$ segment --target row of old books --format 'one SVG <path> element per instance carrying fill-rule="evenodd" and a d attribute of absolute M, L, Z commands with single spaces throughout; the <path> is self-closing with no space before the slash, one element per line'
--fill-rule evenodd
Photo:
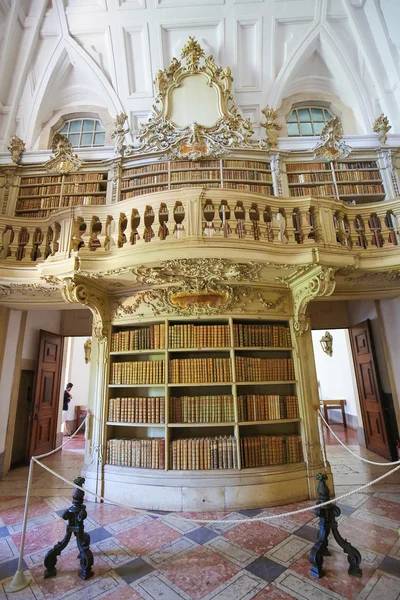
<path fill-rule="evenodd" d="M 238 170 L 240 169 L 230 170 L 226 169 L 223 173 L 224 180 L 255 180 L 260 181 L 267 182 L 272 184 L 272 177 L 270 173 L 262 172 L 251 170 Z"/>
<path fill-rule="evenodd" d="M 120 422 L 125 423 L 165 423 L 165 397 L 136 397 L 134 398 L 110 398 L 109 403 L 108 420 L 114 423 Z"/>
<path fill-rule="evenodd" d="M 45 209 L 48 208 L 57 208 L 59 205 L 59 198 L 57 195 L 56 197 L 48 198 L 43 198 L 42 201 L 41 208 Z"/>
<path fill-rule="evenodd" d="M 292 172 L 313 171 L 331 171 L 331 167 L 329 163 L 322 163 L 310 162 L 308 163 L 296 163 L 286 164 L 286 169 L 288 173 Z"/>
<path fill-rule="evenodd" d="M 236 380 L 240 382 L 271 381 L 289 381 L 295 379 L 293 360 L 292 358 L 260 358 L 236 356 L 235 360 L 236 368 Z"/>
<path fill-rule="evenodd" d="M 186 323 L 185 324 L 173 325 L 168 328 L 169 348 L 189 348 L 226 347 L 230 346 L 230 330 L 229 325 L 197 325 Z"/>
<path fill-rule="evenodd" d="M 139 167 L 128 169 L 123 169 L 123 178 L 127 178 L 143 174 L 156 172 L 163 171 L 168 171 L 168 163 L 163 163 L 157 163 L 148 165 L 144 165 Z"/>
<path fill-rule="evenodd" d="M 299 418 L 298 400 L 296 396 L 260 395 L 251 394 L 238 396 L 238 407 L 239 421 L 255 421 L 274 420 Z"/>
<path fill-rule="evenodd" d="M 176 161 L 171 163 L 171 172 L 180 169 L 191 170 L 207 168 L 219 168 L 220 164 L 220 160 L 206 160 L 202 161 Z"/>
<path fill-rule="evenodd" d="M 133 385 L 138 384 L 163 384 L 165 380 L 164 373 L 164 360 L 157 360 L 155 361 L 114 362 L 111 366 L 110 384 L 121 384 Z"/>
<path fill-rule="evenodd" d="M 238 469 L 236 438 L 233 436 L 221 436 L 219 437 L 195 438 L 173 440 L 170 445 L 170 467 L 174 470 L 201 470 L 224 469 Z"/>
<path fill-rule="evenodd" d="M 61 183 L 61 176 L 36 176 L 34 177 L 25 177 L 21 178 L 21 186 L 26 185 L 36 185 L 56 183 Z"/>
<path fill-rule="evenodd" d="M 111 465 L 132 467 L 154 469 L 165 469 L 165 438 L 149 438 L 147 439 L 112 439 L 107 441 L 107 453 L 106 462 Z"/>
<path fill-rule="evenodd" d="M 104 205 L 106 202 L 106 195 L 96 195 L 92 196 L 88 195 L 74 196 L 67 196 L 62 196 L 62 206 L 70 206 L 93 205 Z"/>
<path fill-rule="evenodd" d="M 266 194 L 273 195 L 273 191 L 272 184 L 270 186 L 268 185 L 239 183 L 235 183 L 227 181 L 224 181 L 223 187 L 226 189 L 235 189 L 240 191 L 257 193 L 260 194 Z"/>
<path fill-rule="evenodd" d="M 100 183 L 70 183 L 68 184 L 64 182 L 63 187 L 63 194 L 67 193 L 89 193 L 102 191 Z"/>
<path fill-rule="evenodd" d="M 288 183 L 314 183 L 312 182 L 320 183 L 327 182 L 332 183 L 332 178 L 333 176 L 331 171 L 327 171 L 329 172 L 312 173 L 288 174 Z"/>
<path fill-rule="evenodd" d="M 220 180 L 221 174 L 219 169 L 215 170 L 211 169 L 212 170 L 204 170 L 190 171 L 190 175 L 185 171 L 171 172 L 171 182 L 185 181 L 189 179 L 194 181 L 195 180 L 202 180 L 215 179 Z"/>
<path fill-rule="evenodd" d="M 310 187 L 290 187 L 290 195 L 294 197 L 308 196 L 309 195 L 334 196 L 336 192 L 333 184 L 331 184 L 322 186 L 318 185 Z"/>
<path fill-rule="evenodd" d="M 347 170 L 345 171 L 343 170 L 336 173 L 336 177 L 337 181 L 346 181 L 350 180 L 352 181 L 375 180 L 381 180 L 381 176 L 380 172 L 375 170 L 371 171 L 362 171 L 350 170 L 352 171 Z"/>
<path fill-rule="evenodd" d="M 195 181 L 188 183 L 184 183 L 171 181 L 171 186 L 178 186 L 181 188 L 190 188 L 197 185 L 198 187 L 199 183 Z M 211 182 L 209 181 L 203 184 L 203 185 L 208 188 L 219 188 L 221 187 L 221 183 L 220 181 L 216 182 Z"/>
<path fill-rule="evenodd" d="M 18 216 L 20 217 L 35 218 L 45 218 L 49 215 L 49 211 L 47 210 L 38 210 L 38 211 L 34 213 L 30 212 L 24 212 L 18 208 L 17 207 Z M 27 209 L 25 208 L 25 210 L 29 210 Z"/>
<path fill-rule="evenodd" d="M 126 179 L 122 179 L 122 189 L 124 189 L 132 187 L 159 183 L 163 182 L 168 183 L 168 174 L 164 173 L 163 175 L 162 173 L 157 175 L 148 175 L 136 178 Z"/>
<path fill-rule="evenodd" d="M 121 197 L 123 201 L 124 200 L 128 198 L 145 194 L 147 194 L 165 191 L 166 188 L 167 190 L 168 184 L 164 184 L 166 185 L 147 187 L 135 189 L 134 190 L 123 193 L 121 193 Z"/>
<path fill-rule="evenodd" d="M 46 186 L 37 186 L 21 188 L 20 192 L 21 192 L 19 197 L 24 198 L 24 197 L 37 196 L 55 195 L 60 194 L 61 190 L 61 185 L 48 185 Z"/>
<path fill-rule="evenodd" d="M 385 193 L 384 189 L 382 184 L 347 184 L 349 185 L 338 184 L 338 189 L 339 195 L 369 194 L 381 194 Z"/>
<path fill-rule="evenodd" d="M 231 360 L 228 358 L 195 358 L 191 359 L 177 359 L 169 362 L 169 381 L 172 383 L 193 383 L 232 382 L 232 377 Z"/>
<path fill-rule="evenodd" d="M 132 351 L 146 349 L 161 349 L 165 348 L 165 324 L 159 324 L 135 329 L 119 331 L 112 334 L 111 343 L 111 351 Z"/>
<path fill-rule="evenodd" d="M 334 163 L 335 170 L 348 170 L 377 169 L 379 164 L 375 161 L 364 161 L 362 162 L 342 162 Z"/>
<path fill-rule="evenodd" d="M 170 416 L 170 422 L 179 423 L 207 423 L 232 422 L 235 420 L 234 411 L 234 401 L 232 395 L 213 395 L 209 396 L 192 396 L 172 397 L 170 404 L 171 409 Z"/>
<path fill-rule="evenodd" d="M 265 170 L 270 170 L 270 162 L 264 162 L 248 160 L 223 160 L 223 167 L 226 168 L 258 169 Z"/>
<path fill-rule="evenodd" d="M 241 438 L 240 442 L 241 462 L 242 468 L 257 467 L 301 462 L 303 458 L 301 435 L 289 435 L 271 436 L 261 435 Z"/>
<path fill-rule="evenodd" d="M 20 211 L 21 210 L 28 210 L 37 209 L 41 208 L 41 199 L 32 199 L 28 200 L 18 200 L 16 208 L 16 210 Z M 57 196 L 57 203 L 59 199 Z"/>
<path fill-rule="evenodd" d="M 273 325 L 233 324 L 234 343 L 234 347 L 291 347 L 291 341 L 290 330 L 288 327 L 280 325 Z"/>

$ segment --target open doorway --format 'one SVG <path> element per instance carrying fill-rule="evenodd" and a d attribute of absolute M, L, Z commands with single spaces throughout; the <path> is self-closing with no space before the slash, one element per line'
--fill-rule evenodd
<path fill-rule="evenodd" d="M 65 437 L 69 433 L 74 433 L 82 422 L 85 417 L 87 412 L 90 374 L 90 338 L 78 336 L 76 337 L 68 337 L 64 339 L 64 355 L 62 381 L 63 392 L 68 384 L 72 382 L 73 386 L 70 392 L 71 397 L 66 415 L 66 422 L 63 422 L 63 418 L 59 419 L 59 432 Z M 82 428 L 79 433 L 64 449 L 84 449 L 84 428 Z M 60 405 L 60 415 L 63 414 L 63 402 L 64 394 L 62 394 Z"/>

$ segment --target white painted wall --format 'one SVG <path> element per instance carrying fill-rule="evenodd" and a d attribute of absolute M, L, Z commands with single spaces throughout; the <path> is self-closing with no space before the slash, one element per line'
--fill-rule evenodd
<path fill-rule="evenodd" d="M 394 408 L 397 415 L 398 425 L 400 430 L 400 421 L 399 417 L 400 409 L 400 301 L 399 297 L 394 299 L 381 300 L 380 302 L 384 331 L 387 341 L 391 364 L 396 394 L 392 396 L 397 398 L 397 407 Z"/>
<path fill-rule="evenodd" d="M 22 311 L 10 310 L 9 319 L 4 357 L 0 381 L 0 454 L 4 452 L 10 402 L 16 362 L 16 354 L 22 314 Z"/>
<path fill-rule="evenodd" d="M 51 333 L 59 334 L 61 330 L 61 310 L 32 310 L 28 311 L 22 354 L 22 359 L 28 359 L 36 361 L 38 356 L 39 346 L 40 330 L 44 330 Z"/>
<path fill-rule="evenodd" d="M 65 339 L 65 361 L 64 389 L 68 382 L 74 383 L 71 393 L 73 397 L 69 405 L 69 414 L 72 420 L 76 406 L 88 406 L 88 401 L 90 370 L 90 363 L 86 364 L 84 358 L 84 344 L 88 338 L 86 337 L 71 337 Z"/>
<path fill-rule="evenodd" d="M 345 329 L 333 329 L 329 331 L 333 337 L 333 356 L 331 357 L 324 353 L 321 346 L 320 341 L 325 332 L 324 330 L 312 330 L 313 346 L 321 400 L 327 400 L 346 399 L 345 413 L 349 415 L 348 424 L 354 426 L 363 427 L 362 422 L 353 362 L 348 331 Z M 329 411 L 330 415 L 334 416 L 333 412 Z"/>

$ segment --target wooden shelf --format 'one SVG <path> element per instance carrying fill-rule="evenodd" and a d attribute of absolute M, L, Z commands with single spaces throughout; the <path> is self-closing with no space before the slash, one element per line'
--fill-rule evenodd
<path fill-rule="evenodd" d="M 168 186 L 168 181 L 163 181 L 165 182 L 158 182 L 136 186 L 125 188 L 121 188 L 121 193 L 129 191 L 131 191 L 139 189 L 144 189 L 149 187 L 162 186 Z"/>
<path fill-rule="evenodd" d="M 106 425 L 111 426 L 119 426 L 140 427 L 160 427 L 164 428 L 166 426 L 165 423 L 141 423 L 121 422 L 114 422 L 108 421 L 107 420 Z"/>
<path fill-rule="evenodd" d="M 184 428 L 193 427 L 197 428 L 204 427 L 216 427 L 220 426 L 229 427 L 235 426 L 235 422 L 198 422 L 196 423 L 170 423 L 166 426 L 169 428 Z"/>
<path fill-rule="evenodd" d="M 273 425 L 281 423 L 289 423 L 300 422 L 301 418 L 293 418 L 291 419 L 284 419 L 257 421 L 240 421 L 239 420 L 238 425 L 242 426 L 253 425 Z"/>
<path fill-rule="evenodd" d="M 220 183 L 222 179 L 197 179 L 195 180 L 191 179 L 187 179 L 189 180 L 173 181 L 171 179 L 170 184 L 172 185 L 176 185 L 190 183 L 194 185 L 196 185 L 204 183 Z"/>
<path fill-rule="evenodd" d="M 220 386 L 230 386 L 234 383 L 232 382 L 221 382 L 199 383 L 195 383 L 192 382 L 188 383 L 168 383 L 167 386 L 170 387 L 201 387 Z"/>
<path fill-rule="evenodd" d="M 168 352 L 216 352 L 214 351 L 221 352 L 226 352 L 230 351 L 231 347 L 221 347 L 217 346 L 219 347 L 215 347 L 185 348 L 168 348 Z"/>
<path fill-rule="evenodd" d="M 51 197 L 52 198 L 60 198 L 61 194 L 61 192 L 56 192 L 58 193 L 50 194 L 37 195 L 25 196 L 19 196 L 18 195 L 17 200 L 25 200 L 38 199 Z"/>
<path fill-rule="evenodd" d="M 164 349 L 143 349 L 142 350 L 138 350 L 116 351 L 112 351 L 111 350 L 110 355 L 119 355 L 123 356 L 125 355 L 146 354 L 163 354 L 167 351 Z"/>
<path fill-rule="evenodd" d="M 293 347 L 276 347 L 272 346 L 266 347 L 258 347 L 250 346 L 242 347 L 237 347 L 232 348 L 236 351 L 240 350 L 240 351 L 244 350 L 245 351 L 293 351 Z"/>
<path fill-rule="evenodd" d="M 334 184 L 334 180 L 325 180 L 327 181 L 315 182 L 298 182 L 294 183 L 290 182 L 288 184 L 289 187 L 309 187 L 322 185 L 327 184 Z"/>
<path fill-rule="evenodd" d="M 166 383 L 142 383 L 138 384 L 108 384 L 108 387 L 113 388 L 125 388 L 156 387 L 165 387 Z"/>
<path fill-rule="evenodd" d="M 132 175 L 124 175 L 120 178 L 123 180 L 135 179 L 137 177 L 152 176 L 156 176 L 160 174 L 168 174 L 168 170 L 159 170 L 161 171 L 156 171 L 142 172 Z"/>
<path fill-rule="evenodd" d="M 273 182 L 271 181 L 254 180 L 244 179 L 225 179 L 224 177 L 223 181 L 224 185 L 226 183 L 235 183 L 257 185 L 264 185 L 273 186 Z"/>
<path fill-rule="evenodd" d="M 252 385 L 250 386 L 259 385 L 275 385 L 294 384 L 298 382 L 295 380 L 289 380 L 287 381 L 283 380 L 279 380 L 277 381 L 265 381 L 245 382 L 238 382 L 237 380 L 236 385 Z"/>
<path fill-rule="evenodd" d="M 247 167 L 248 168 L 242 167 L 231 167 L 223 166 L 223 171 L 235 170 L 244 171 L 252 171 L 269 173 L 273 172 L 269 169 L 262 169 L 255 167 L 251 168 Z"/>

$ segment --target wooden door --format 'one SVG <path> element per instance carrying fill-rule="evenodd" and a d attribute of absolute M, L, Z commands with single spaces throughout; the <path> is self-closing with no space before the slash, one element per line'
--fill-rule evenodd
<path fill-rule="evenodd" d="M 35 390 L 34 391 L 34 403 L 33 418 L 30 447 L 30 456 L 45 453 L 55 448 L 56 439 L 56 433 L 60 400 L 60 392 L 62 361 L 63 339 L 61 336 L 40 330 L 39 352 L 37 364 Z"/>
<path fill-rule="evenodd" d="M 384 412 L 382 401 L 382 396 L 372 343 L 370 324 L 369 319 L 349 329 L 361 410 L 367 448 L 372 451 L 390 460 L 391 458 Z"/>

